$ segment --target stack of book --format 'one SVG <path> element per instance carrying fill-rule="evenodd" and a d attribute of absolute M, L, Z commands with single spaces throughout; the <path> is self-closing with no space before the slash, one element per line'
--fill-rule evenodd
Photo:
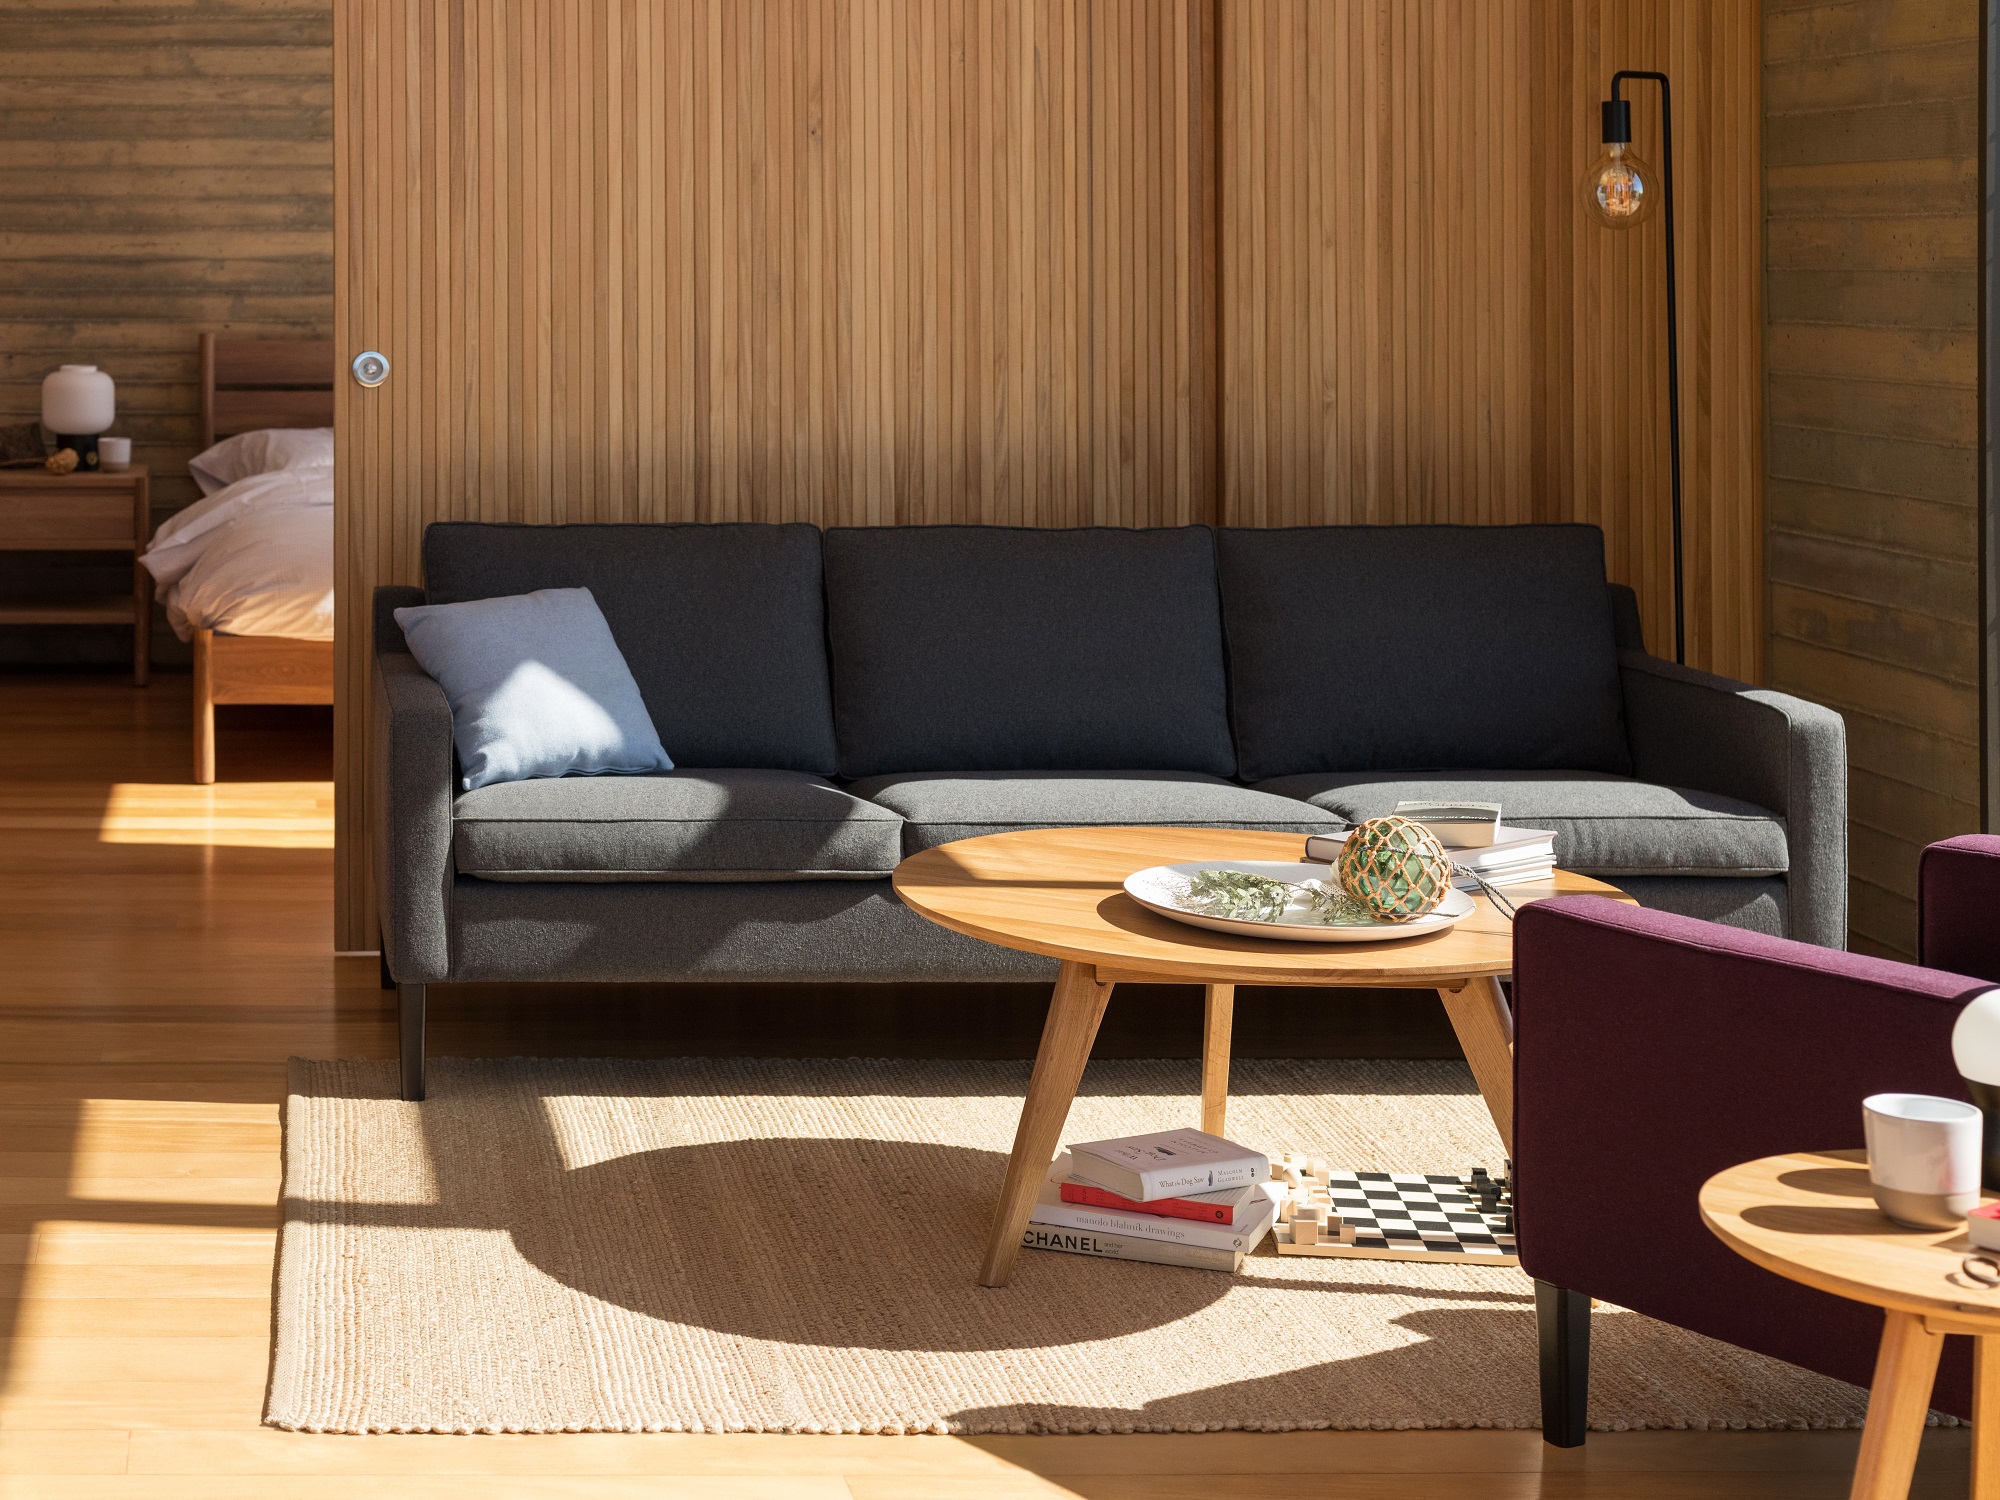
<path fill-rule="evenodd" d="M 1272 1226 L 1283 1184 L 1272 1182 L 1267 1155 L 1200 1131 L 1181 1130 L 1074 1145 L 1055 1160 L 1022 1239 L 1027 1247 L 1103 1257 L 1234 1272 Z"/>
<path fill-rule="evenodd" d="M 1475 847 L 1447 847 L 1447 852 L 1460 873 L 1454 882 L 1460 889 L 1477 889 L 1477 882 L 1471 878 L 1473 872 L 1495 887 L 1549 879 L 1554 869 L 1554 832 L 1501 825 L 1494 829 L 1492 842 Z M 1308 836 L 1304 858 L 1309 862 L 1336 864 L 1348 833 Z"/>

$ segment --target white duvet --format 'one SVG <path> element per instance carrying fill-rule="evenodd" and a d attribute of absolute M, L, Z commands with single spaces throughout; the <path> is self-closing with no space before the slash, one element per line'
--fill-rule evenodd
<path fill-rule="evenodd" d="M 325 640 L 333 638 L 333 469 L 315 465 L 257 474 L 223 488 L 173 516 L 159 528 L 142 560 L 155 579 L 171 626 L 184 641 L 199 627 L 232 634 Z"/>

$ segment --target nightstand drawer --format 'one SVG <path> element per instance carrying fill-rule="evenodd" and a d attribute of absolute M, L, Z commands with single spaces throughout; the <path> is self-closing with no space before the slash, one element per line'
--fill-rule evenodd
<path fill-rule="evenodd" d="M 55 489 L 10 488 L 0 492 L 0 549 L 56 549 L 133 548 L 135 541 L 134 500 L 129 490 Z"/>

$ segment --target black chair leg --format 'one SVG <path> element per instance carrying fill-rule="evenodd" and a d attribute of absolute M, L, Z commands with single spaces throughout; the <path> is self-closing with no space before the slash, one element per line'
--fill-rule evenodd
<path fill-rule="evenodd" d="M 1539 1349 L 1540 1396 L 1545 1443 L 1566 1448 L 1584 1445 L 1587 1433 L 1590 1297 L 1537 1280 L 1535 1286 Z"/>
<path fill-rule="evenodd" d="M 397 989 L 397 983 L 392 974 L 386 958 L 386 950 L 378 955 L 379 965 L 379 980 L 381 989 L 385 991 L 393 991 Z"/>
<path fill-rule="evenodd" d="M 426 985 L 404 982 L 398 986 L 400 1021 L 401 1098 L 408 1101 L 422 1101 L 425 1096 L 425 1029 Z"/>

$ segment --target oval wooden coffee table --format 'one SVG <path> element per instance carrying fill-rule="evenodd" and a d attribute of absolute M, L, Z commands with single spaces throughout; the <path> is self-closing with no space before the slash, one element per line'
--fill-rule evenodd
<path fill-rule="evenodd" d="M 903 860 L 894 873 L 894 890 L 909 907 L 943 927 L 1005 947 L 1056 957 L 1061 963 L 980 1277 L 985 1286 L 1007 1283 L 1034 1202 L 1056 1148 L 1109 996 L 1116 983 L 1200 983 L 1206 987 L 1201 1128 L 1224 1134 L 1233 991 L 1237 984 L 1436 989 L 1445 1006 L 1503 1142 L 1512 1152 L 1512 1020 L 1498 979 L 1512 968 L 1511 920 L 1479 894 L 1473 913 L 1445 932 L 1392 942 L 1316 944 L 1240 937 L 1181 924 L 1142 907 L 1121 889 L 1126 876 L 1151 866 L 1207 859 L 1297 862 L 1303 858 L 1303 835 L 1157 827 L 1101 827 L 1006 832 L 939 846 Z M 1613 886 L 1559 870 L 1550 881 L 1504 888 L 1514 905 L 1555 895 L 1600 894 L 1628 900 Z"/>
<path fill-rule="evenodd" d="M 1730 1168 L 1707 1180 L 1698 1196 L 1703 1221 L 1728 1247 L 1769 1271 L 1837 1296 L 1884 1308 L 1885 1322 L 1851 1494 L 1854 1500 L 1901 1500 L 1910 1488 L 1944 1333 L 1975 1336 L 1972 1494 L 1980 1500 L 2000 1498 L 2000 1288 L 1982 1286 L 1962 1272 L 1961 1262 L 1972 1249 L 1964 1229 L 1928 1230 L 1903 1228 L 1880 1213 L 1871 1194 L 1864 1150 L 1777 1155 Z"/>

